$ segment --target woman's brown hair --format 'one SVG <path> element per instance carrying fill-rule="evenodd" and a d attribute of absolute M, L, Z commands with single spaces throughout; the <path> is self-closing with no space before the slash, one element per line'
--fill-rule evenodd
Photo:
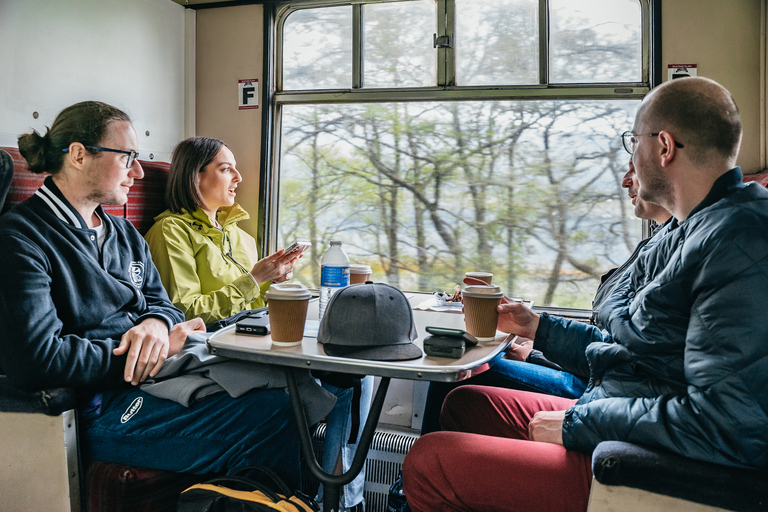
<path fill-rule="evenodd" d="M 203 204 L 199 188 L 198 176 L 213 160 L 225 144 L 221 140 L 203 137 L 193 137 L 180 142 L 173 151 L 168 183 L 166 190 L 166 201 L 172 213 L 182 213 L 183 209 L 191 213 Z"/>

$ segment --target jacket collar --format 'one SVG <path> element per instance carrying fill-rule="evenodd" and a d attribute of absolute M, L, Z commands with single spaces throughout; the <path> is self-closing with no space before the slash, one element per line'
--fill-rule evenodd
<path fill-rule="evenodd" d="M 689 214 L 687 218 L 691 218 L 696 213 L 726 197 L 744 186 L 742 172 L 739 166 L 731 169 L 717 179 L 708 193 L 705 197 Z"/>
<path fill-rule="evenodd" d="M 217 213 L 217 220 L 222 227 L 226 227 L 241 220 L 250 219 L 249 214 L 236 203 L 233 206 L 220 209 Z M 204 225 L 213 228 L 213 224 L 207 214 L 199 207 L 194 212 L 190 213 L 185 210 L 185 213 L 191 216 L 193 220 L 200 222 Z"/>
<path fill-rule="evenodd" d="M 35 193 L 58 218 L 63 222 L 79 229 L 89 229 L 86 222 L 79 213 L 70 203 L 55 184 L 50 176 L 45 179 L 43 184 Z M 96 210 L 99 216 L 103 221 L 106 217 L 100 204 Z"/>

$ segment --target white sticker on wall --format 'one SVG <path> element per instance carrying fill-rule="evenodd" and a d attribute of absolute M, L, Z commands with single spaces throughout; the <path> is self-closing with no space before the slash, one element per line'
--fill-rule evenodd
<path fill-rule="evenodd" d="M 670 80 L 685 77 L 693 77 L 697 76 L 697 64 L 668 64 L 668 80 Z"/>
<path fill-rule="evenodd" d="M 258 109 L 258 79 L 244 79 L 238 81 L 239 110 L 250 109 Z"/>

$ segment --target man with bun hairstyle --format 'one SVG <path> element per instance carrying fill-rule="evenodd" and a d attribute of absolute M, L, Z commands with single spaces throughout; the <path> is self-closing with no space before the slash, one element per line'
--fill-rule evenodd
<path fill-rule="evenodd" d="M 592 477 L 590 454 L 602 440 L 625 441 L 723 465 L 753 468 L 768 468 L 768 318 L 753 312 L 754 304 L 768 303 L 768 191 L 757 184 L 743 184 L 741 169 L 735 166 L 742 134 L 739 110 L 728 91 L 712 80 L 694 77 L 667 82 L 649 92 L 638 109 L 633 130 L 622 135 L 635 167 L 639 184 L 638 197 L 666 208 L 680 225 L 635 260 L 598 310 L 605 329 L 543 313 L 539 315 L 519 304 L 500 304 L 499 330 L 530 338 L 544 355 L 569 371 L 590 373 L 590 382 L 579 400 L 499 388 L 466 386 L 453 391 L 445 401 L 440 422 L 447 431 L 423 435 L 410 450 L 403 467 L 404 488 L 413 511 L 586 511 Z"/>
<path fill-rule="evenodd" d="M 283 390 L 256 390 L 234 398 L 223 392 L 186 406 L 142 392 L 139 384 L 158 373 L 167 358 L 179 352 L 189 333 L 206 331 L 201 318 L 184 321 L 184 315 L 169 301 L 144 239 L 128 221 L 105 213 L 101 204 L 125 205 L 130 187 L 143 176 L 135 130 L 127 114 L 105 103 L 87 100 L 64 109 L 44 135 L 34 132 L 18 137 L 19 149 L 31 172 L 51 174 L 33 196 L 0 217 L 0 266 L 5 272 L 0 298 L 0 365 L 10 382 L 22 389 L 73 387 L 80 393 L 79 430 L 85 458 L 181 472 L 225 473 L 249 464 L 262 464 L 272 468 L 294 488 L 299 488 L 299 445 L 288 396 Z"/>

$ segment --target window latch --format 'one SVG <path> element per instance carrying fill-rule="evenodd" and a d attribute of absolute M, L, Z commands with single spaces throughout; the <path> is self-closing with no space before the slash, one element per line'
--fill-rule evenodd
<path fill-rule="evenodd" d="M 454 39 L 454 35 L 437 36 L 437 34 L 433 34 L 433 48 L 453 48 Z"/>

